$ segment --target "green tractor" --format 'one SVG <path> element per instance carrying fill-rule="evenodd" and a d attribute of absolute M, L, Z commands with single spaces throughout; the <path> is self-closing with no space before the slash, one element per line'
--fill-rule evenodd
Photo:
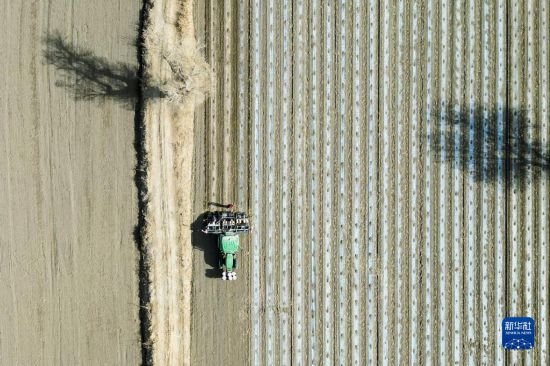
<path fill-rule="evenodd" d="M 234 212 L 233 210 L 226 210 L 222 211 L 211 211 L 207 212 L 203 223 L 204 225 L 202 232 L 206 234 L 213 234 L 218 235 L 218 247 L 220 255 L 219 260 L 219 267 L 222 271 L 222 280 L 236 280 L 237 255 L 240 245 L 239 234 L 248 233 L 250 230 L 249 219 L 247 214 L 243 212 Z M 234 205 L 230 204 L 221 207 L 232 209 Z"/>

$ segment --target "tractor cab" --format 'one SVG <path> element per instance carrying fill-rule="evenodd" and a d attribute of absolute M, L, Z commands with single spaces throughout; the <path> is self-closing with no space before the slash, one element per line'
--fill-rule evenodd
<path fill-rule="evenodd" d="M 237 261 L 236 254 L 239 248 L 240 244 L 239 236 L 235 234 L 231 233 L 226 233 L 218 236 L 218 243 L 220 251 L 221 256 L 219 266 L 223 271 L 227 275 L 228 279 L 236 279 L 236 275 L 234 271 L 237 267 Z M 222 275 L 222 279 L 226 276 Z"/>

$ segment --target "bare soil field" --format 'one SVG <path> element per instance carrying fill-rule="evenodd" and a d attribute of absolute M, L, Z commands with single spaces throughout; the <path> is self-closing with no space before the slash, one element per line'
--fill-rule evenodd
<path fill-rule="evenodd" d="M 134 172 L 135 167 L 134 130 L 137 61 L 135 43 L 141 2 L 136 0 L 108 1 L 37 1 L 16 0 L 2 2 L 0 81 L 0 202 L 0 357 L 1 365 L 138 365 L 141 361 L 138 285 L 138 255 L 133 236 L 138 214 Z"/>
<path fill-rule="evenodd" d="M 238 281 L 222 282 L 215 267 L 215 242 L 194 235 L 191 337 L 191 360 L 193 365 L 434 364 L 548 364 L 550 233 L 548 229 L 550 155 L 548 150 L 549 42 L 548 31 L 550 10 L 545 2 L 416 0 L 412 1 L 219 1 L 195 2 L 196 37 L 205 44 L 207 59 L 216 74 L 217 84 L 203 109 L 196 111 L 194 141 L 194 217 L 200 217 L 207 201 L 232 202 L 252 215 L 254 228 L 243 248 Z M 500 343 L 500 327 L 504 316 L 532 316 L 538 324 L 535 349 L 527 352 L 505 352 Z"/>

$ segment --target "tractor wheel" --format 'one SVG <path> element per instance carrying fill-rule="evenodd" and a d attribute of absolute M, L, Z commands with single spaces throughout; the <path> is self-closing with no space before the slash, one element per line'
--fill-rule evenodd
<path fill-rule="evenodd" d="M 233 268 L 236 269 L 238 268 L 238 261 L 236 257 L 235 256 L 233 264 Z"/>

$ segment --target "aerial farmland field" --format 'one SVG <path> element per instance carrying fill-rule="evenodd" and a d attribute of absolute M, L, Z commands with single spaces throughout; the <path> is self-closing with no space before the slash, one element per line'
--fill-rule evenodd
<path fill-rule="evenodd" d="M 215 90 L 195 118 L 194 211 L 198 216 L 207 201 L 234 202 L 252 215 L 254 225 L 244 252 L 247 259 L 237 282 L 228 284 L 208 277 L 211 253 L 197 239 L 193 267 L 191 359 L 199 365 L 219 364 L 229 357 L 237 364 L 498 364 L 523 362 L 548 363 L 549 153 L 548 146 L 549 8 L 545 2 L 467 1 L 246 1 L 224 2 L 208 1 L 195 3 L 197 34 L 216 76 Z M 533 316 L 538 323 L 537 346 L 529 352 L 505 352 L 500 343 L 500 323 L 505 316 Z"/>
<path fill-rule="evenodd" d="M 550 10 L 547 1 L 473 0 L 332 0 L 217 0 L 28 1 L 16 0 L 3 3 L 0 129 L 0 364 L 135 365 L 346 365 L 549 364 L 550 150 L 549 142 Z M 251 232 L 241 237 L 236 281 L 222 281 L 217 237 L 200 231 L 210 202 L 230 204 L 250 215 Z M 532 317 L 535 321 L 535 346 L 528 351 L 505 351 L 500 337 L 504 317 Z"/>

